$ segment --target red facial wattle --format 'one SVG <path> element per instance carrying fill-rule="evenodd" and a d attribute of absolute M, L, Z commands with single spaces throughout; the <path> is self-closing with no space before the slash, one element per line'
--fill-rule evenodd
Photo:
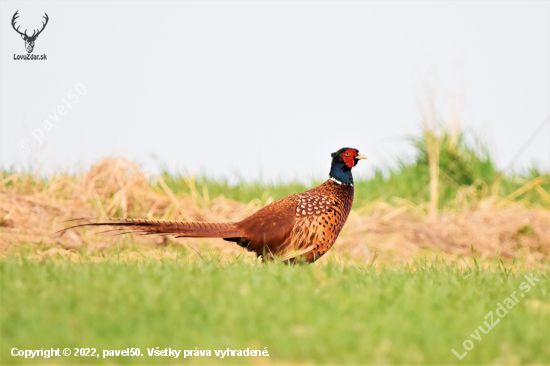
<path fill-rule="evenodd" d="M 357 157 L 357 151 L 354 149 L 348 149 L 340 154 L 342 157 L 347 167 L 352 168 L 355 166 L 355 157 Z"/>

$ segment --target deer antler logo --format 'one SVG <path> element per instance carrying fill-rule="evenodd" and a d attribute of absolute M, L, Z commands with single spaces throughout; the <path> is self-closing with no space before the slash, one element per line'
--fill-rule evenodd
<path fill-rule="evenodd" d="M 46 21 L 42 23 L 43 25 L 41 30 L 34 30 L 31 36 L 27 35 L 27 30 L 24 32 L 19 31 L 19 25 L 16 29 L 16 20 L 19 16 L 17 10 L 12 18 L 12 26 L 16 32 L 20 34 L 22 38 L 25 42 L 25 47 L 28 54 L 32 53 L 35 43 L 37 36 L 43 31 L 47 24 L 49 19 L 48 15 L 45 13 L 44 17 Z"/>

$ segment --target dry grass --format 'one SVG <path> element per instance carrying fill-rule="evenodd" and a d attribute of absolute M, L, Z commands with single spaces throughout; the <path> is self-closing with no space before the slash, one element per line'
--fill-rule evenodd
<path fill-rule="evenodd" d="M 59 174 L 50 178 L 49 182 L 41 184 L 24 174 L 14 174 L 0 181 L 0 251 L 4 254 L 16 252 L 25 242 L 35 249 L 33 256 L 40 258 L 54 254 L 79 258 L 85 247 L 87 256 L 100 258 L 115 246 L 120 238 L 106 234 L 98 234 L 98 230 L 74 229 L 60 235 L 58 231 L 68 226 L 64 221 L 82 217 L 135 217 L 164 220 L 235 221 L 242 219 L 262 207 L 260 199 L 244 204 L 221 198 L 209 199 L 207 192 L 199 193 L 194 190 L 188 195 L 174 195 L 160 177 L 148 176 L 133 163 L 123 158 L 109 158 L 97 162 L 85 175 L 76 177 L 66 174 Z M 499 257 L 506 261 L 514 258 L 527 267 L 547 266 L 550 250 L 550 211 L 543 209 L 528 209 L 517 203 L 495 197 L 491 197 L 462 209 L 432 217 L 427 216 L 424 209 L 413 205 L 404 200 L 400 207 L 391 206 L 384 202 L 376 202 L 352 212 L 341 235 L 332 251 L 335 256 L 356 263 L 372 262 L 376 251 L 376 264 L 410 262 L 419 257 L 433 259 L 436 255 L 450 262 L 458 261 L 462 257 L 471 257 L 473 245 L 475 258 L 490 260 Z M 174 255 L 164 238 L 134 236 L 132 249 L 124 255 L 138 257 L 148 253 L 155 255 Z M 243 249 L 233 244 L 217 239 L 177 239 L 174 243 L 217 251 L 228 258 L 243 253 Z M 334 259 L 330 252 L 322 261 Z M 150 179 L 155 179 L 161 184 L 153 186 Z"/>

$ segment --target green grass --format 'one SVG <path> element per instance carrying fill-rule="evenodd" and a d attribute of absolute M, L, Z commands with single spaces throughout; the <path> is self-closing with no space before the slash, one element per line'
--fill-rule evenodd
<path fill-rule="evenodd" d="M 510 270 L 494 264 L 489 271 L 470 266 L 466 271 L 440 263 L 417 263 L 414 270 L 409 267 L 377 270 L 333 263 L 321 266 L 250 265 L 238 261 L 221 267 L 214 257 L 192 263 L 173 260 L 118 263 L 115 258 L 99 263 L 87 261 L 76 264 L 62 260 L 30 261 L 13 256 L 0 261 L 1 339 L 0 364 L 83 364 L 110 363 L 133 364 L 195 363 L 204 364 L 280 363 L 289 364 L 374 364 L 389 363 L 428 364 L 549 363 L 550 284 L 546 273 L 534 272 L 541 281 L 521 298 L 520 284 L 526 280 L 521 270 Z M 101 354 L 104 349 L 140 348 L 144 357 L 95 358 L 71 357 L 27 359 L 10 356 L 12 347 L 22 349 L 94 347 Z M 520 300 L 488 335 L 481 333 L 481 342 L 469 337 L 485 321 L 484 316 L 515 291 Z M 212 357 L 158 358 L 147 356 L 147 349 L 156 347 L 183 350 L 195 349 L 212 350 Z M 268 349 L 270 358 L 219 358 L 214 356 L 214 349 Z M 474 347 L 461 362 L 451 351 L 464 352 L 462 344 L 467 339 L 473 340 Z"/>
<path fill-rule="evenodd" d="M 355 193 L 353 209 L 357 209 L 377 200 L 395 203 L 394 197 L 401 198 L 416 204 L 424 203 L 429 201 L 429 168 L 424 162 L 405 163 L 401 162 L 398 168 L 390 170 L 377 169 L 370 178 L 355 177 Z M 305 191 L 321 184 L 325 180 L 313 180 L 307 184 L 299 182 L 290 182 L 268 183 L 260 181 L 247 181 L 243 180 L 236 183 L 230 183 L 228 179 L 216 179 L 205 176 L 200 176 L 195 179 L 194 190 L 198 196 L 204 197 L 205 190 L 210 198 L 222 196 L 239 202 L 248 203 L 258 198 L 264 204 L 268 196 L 276 200 L 292 194 Z M 485 178 L 477 177 L 469 184 L 455 182 L 447 173 L 446 169 L 441 169 L 439 207 L 443 208 L 447 206 L 455 199 L 460 188 L 474 187 L 474 195 L 469 197 L 474 200 L 489 196 L 488 188 L 498 178 L 498 171 Z M 500 182 L 497 188 L 497 196 L 506 197 L 535 178 L 548 174 L 533 168 L 524 172 L 506 175 Z M 173 192 L 177 194 L 186 194 L 191 195 L 193 191 L 185 176 L 166 172 L 162 174 L 163 179 Z M 522 201 L 528 206 L 550 207 L 549 203 L 540 197 L 539 193 L 529 190 L 514 199 L 516 201 Z M 545 191 L 550 191 L 550 178 L 540 185 Z"/>
<path fill-rule="evenodd" d="M 535 165 L 520 171 L 504 172 L 498 169 L 486 147 L 478 141 L 474 144 L 467 142 L 464 134 L 459 135 L 456 141 L 452 143 L 448 133 L 444 133 L 439 140 L 440 149 L 439 202 L 440 209 L 452 206 L 460 190 L 467 190 L 467 202 L 472 203 L 482 198 L 495 194 L 499 197 L 506 197 L 537 177 L 545 176 L 540 185 L 545 192 L 550 192 L 550 173 L 541 171 Z M 409 140 L 417 152 L 413 156 L 399 158 L 396 168 L 378 168 L 368 177 L 355 174 L 355 189 L 354 208 L 360 208 L 374 201 L 381 200 L 393 204 L 402 205 L 400 201 L 394 198 L 403 199 L 417 205 L 428 202 L 430 198 L 429 187 L 429 167 L 426 143 L 424 137 L 413 137 Z M 321 179 L 312 179 L 307 184 L 302 176 L 301 181 L 273 182 L 240 180 L 235 183 L 226 178 L 213 178 L 203 174 L 190 180 L 189 176 L 165 170 L 160 175 L 175 195 L 187 195 L 205 198 L 223 197 L 243 203 L 259 200 L 264 205 L 269 198 L 277 199 L 313 188 L 326 180 L 328 176 Z M 7 182 L 6 187 L 14 186 L 25 187 L 30 190 L 48 186 L 48 179 L 28 172 L 21 172 L 13 168 L 0 168 L 0 181 L 17 172 L 19 176 L 16 180 Z M 534 189 L 529 189 L 512 200 L 522 202 L 527 207 L 537 207 L 550 208 L 550 202 Z M 151 184 L 162 190 L 161 185 L 153 180 Z"/>
<path fill-rule="evenodd" d="M 478 141 L 475 146 L 467 141 L 463 133 L 458 137 L 456 142 L 450 143 L 450 134 L 443 134 L 439 141 L 440 147 L 439 207 L 444 208 L 454 201 L 460 189 L 473 187 L 468 196 L 470 202 L 494 193 L 500 197 L 506 197 L 535 178 L 545 175 L 547 179 L 540 186 L 545 190 L 550 192 L 550 177 L 548 173 L 542 172 L 534 165 L 521 171 L 505 172 L 499 170 L 485 146 Z M 359 208 L 377 200 L 393 203 L 395 197 L 405 199 L 417 205 L 430 201 L 429 186 L 429 167 L 426 143 L 423 137 L 412 137 L 410 142 L 416 149 L 415 157 L 398 159 L 397 167 L 392 169 L 376 169 L 370 177 L 362 177 L 356 174 L 354 178 L 355 184 L 354 208 Z M 265 200 L 268 196 L 277 199 L 310 189 L 322 183 L 325 179 L 313 180 L 308 184 L 293 182 L 267 183 L 259 181 L 240 181 L 231 185 L 227 179 L 214 179 L 207 176 L 198 176 L 193 184 L 186 176 L 170 173 L 165 170 L 161 176 L 173 192 L 179 193 L 192 194 L 193 190 L 201 196 L 206 190 L 211 198 L 222 195 L 227 198 L 246 203 L 256 199 Z M 515 198 L 516 201 L 521 201 L 529 207 L 533 206 L 550 207 L 549 202 L 541 197 L 536 191 L 529 190 Z"/>

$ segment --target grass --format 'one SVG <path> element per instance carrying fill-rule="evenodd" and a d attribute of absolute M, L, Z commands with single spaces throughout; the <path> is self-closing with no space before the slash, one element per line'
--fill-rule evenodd
<path fill-rule="evenodd" d="M 474 145 L 466 141 L 466 137 L 462 133 L 452 144 L 449 134 L 445 132 L 438 141 L 440 153 L 439 166 L 439 209 L 468 205 L 489 197 L 510 198 L 528 208 L 535 207 L 550 208 L 550 173 L 541 171 L 534 165 L 521 171 L 511 172 L 504 172 L 498 169 L 485 146 L 478 142 Z M 375 201 L 382 201 L 401 206 L 404 200 L 415 205 L 420 205 L 430 200 L 429 184 L 430 178 L 427 145 L 424 137 L 412 137 L 411 142 L 417 151 L 413 158 L 403 158 L 398 161 L 397 168 L 389 169 L 376 169 L 370 177 L 355 176 L 355 186 L 354 209 L 361 208 Z M 164 170 L 160 176 L 172 193 L 178 196 L 190 196 L 204 200 L 221 197 L 244 203 L 257 202 L 262 205 L 286 196 L 308 190 L 322 183 L 326 179 L 314 180 L 306 184 L 297 181 L 281 182 L 247 181 L 242 179 L 234 184 L 223 178 L 212 178 L 206 175 L 198 176 L 190 176 Z M 30 191 L 36 188 L 47 187 L 55 177 L 34 176 L 31 172 L 17 172 L 15 168 L 0 168 L 0 182 L 17 173 L 19 178 L 5 183 L 6 189 L 12 186 L 25 187 Z M 156 178 L 149 182 L 155 188 L 162 190 L 162 185 Z M 531 182 L 535 183 L 523 191 L 517 191 Z"/>
<path fill-rule="evenodd" d="M 535 166 L 516 172 L 507 173 L 499 170 L 485 146 L 478 141 L 475 145 L 467 142 L 466 136 L 461 133 L 455 141 L 445 132 L 439 140 L 440 157 L 439 162 L 440 173 L 439 180 L 439 209 L 452 205 L 461 191 L 468 190 L 469 200 L 474 201 L 493 195 L 505 198 L 535 179 L 542 177 L 540 188 L 546 192 L 550 192 L 550 174 L 541 171 Z M 430 201 L 429 190 L 430 173 L 427 148 L 425 138 L 411 137 L 411 142 L 417 152 L 413 158 L 400 159 L 395 169 L 376 169 L 370 177 L 355 176 L 355 187 L 354 208 L 360 208 L 374 201 L 380 200 L 395 204 L 401 202 L 393 198 L 404 199 L 418 205 Z M 174 193 L 196 194 L 204 196 L 204 191 L 211 197 L 219 196 L 245 203 L 259 198 L 264 203 L 267 197 L 280 198 L 310 189 L 320 184 L 324 180 L 314 180 L 309 184 L 294 182 L 267 183 L 260 181 L 243 181 L 231 185 L 227 179 L 213 179 L 207 176 L 192 178 L 164 170 L 161 176 Z M 529 207 L 538 206 L 550 209 L 550 202 L 547 197 L 535 190 L 527 190 L 513 198 Z"/>
<path fill-rule="evenodd" d="M 97 364 L 101 363 L 144 364 L 174 363 L 205 364 L 265 363 L 372 364 L 388 363 L 427 364 L 549 363 L 550 284 L 546 272 L 534 272 L 540 281 L 521 297 L 520 285 L 526 280 L 521 269 L 511 270 L 496 262 L 484 270 L 472 263 L 465 269 L 436 262 L 429 264 L 419 259 L 413 266 L 377 269 L 373 266 L 342 266 L 335 261 L 319 266 L 251 265 L 237 259 L 226 265 L 219 265 L 215 255 L 194 262 L 178 259 L 122 261 L 113 255 L 98 263 L 88 260 L 74 263 L 68 260 L 54 259 L 38 262 L 12 256 L 0 261 L 1 287 L 1 329 L 0 364 Z M 78 348 L 94 347 L 101 356 L 104 349 L 122 349 L 138 347 L 145 356 L 112 358 L 68 357 L 26 359 L 9 355 L 13 346 L 19 349 Z M 515 292 L 520 300 L 495 327 L 478 342 L 469 336 L 483 323 L 486 314 Z M 183 350 L 212 350 L 212 356 L 187 358 L 149 357 L 146 349 L 155 347 Z M 218 358 L 213 351 L 220 349 L 265 349 L 269 350 L 269 358 Z M 463 341 L 472 339 L 474 347 L 461 362 L 451 351 L 464 352 Z"/>
<path fill-rule="evenodd" d="M 355 177 L 355 186 L 354 209 L 360 208 L 376 200 L 380 200 L 395 204 L 399 202 L 393 198 L 405 199 L 417 204 L 429 201 L 429 169 L 422 162 L 411 164 L 401 162 L 399 168 L 387 170 L 377 169 L 370 178 Z M 305 191 L 321 184 L 323 180 L 314 180 L 307 184 L 296 182 L 290 182 L 268 183 L 260 181 L 242 181 L 232 184 L 226 179 L 214 179 L 207 176 L 196 177 L 194 183 L 189 183 L 188 177 L 175 173 L 164 171 L 161 176 L 173 192 L 181 194 L 197 194 L 204 198 L 204 191 L 211 197 L 223 197 L 243 203 L 247 203 L 257 199 L 264 203 L 267 197 L 271 197 L 275 200 L 296 193 Z M 440 180 L 440 210 L 452 203 L 460 189 L 473 187 L 475 200 L 490 195 L 487 189 L 498 177 L 498 171 L 488 179 L 476 178 L 469 184 L 456 182 L 442 169 Z M 520 173 L 510 174 L 500 181 L 497 193 L 498 197 L 506 197 L 534 179 L 548 174 L 542 173 L 535 167 Z M 514 198 L 515 201 L 523 202 L 530 206 L 537 205 L 547 208 L 550 204 L 536 192 L 528 191 Z M 550 178 L 543 180 L 541 187 L 548 192 L 550 188 Z"/>
<path fill-rule="evenodd" d="M 499 170 L 485 146 L 479 142 L 474 145 L 466 142 L 466 137 L 462 134 L 451 143 L 449 134 L 445 133 L 440 139 L 439 176 L 439 208 L 442 209 L 453 204 L 461 191 L 468 190 L 470 201 L 494 195 L 501 197 L 507 197 L 528 183 L 540 177 L 546 178 L 541 180 L 540 189 L 550 192 L 550 176 L 533 166 L 522 171 L 509 173 Z M 393 198 L 405 199 L 417 205 L 429 201 L 429 183 L 430 177 L 427 147 L 425 139 L 413 137 L 411 141 L 417 152 L 412 159 L 400 159 L 396 169 L 376 169 L 370 178 L 355 176 L 355 189 L 354 208 L 359 208 L 377 200 L 385 201 L 393 204 L 401 202 Z M 201 176 L 191 179 L 183 175 L 171 173 L 165 170 L 162 174 L 163 179 L 173 192 L 204 195 L 206 191 L 211 198 L 219 196 L 245 203 L 258 199 L 265 201 L 268 196 L 277 199 L 312 188 L 320 184 L 323 180 L 314 180 L 309 185 L 297 182 L 277 183 L 267 183 L 259 181 L 248 182 L 243 180 L 231 185 L 227 179 L 213 179 L 206 176 Z M 550 208 L 550 202 L 545 195 L 533 190 L 527 190 L 513 199 L 529 206 L 538 206 Z"/>
<path fill-rule="evenodd" d="M 369 178 L 356 177 L 354 209 L 333 250 L 315 264 L 306 266 L 262 265 L 239 247 L 220 240 L 179 239 L 175 240 L 130 235 L 116 238 L 90 230 L 70 230 L 63 237 L 56 233 L 76 217 L 137 217 L 163 220 L 236 221 L 274 200 L 319 184 L 247 182 L 231 184 L 226 180 L 164 173 L 152 180 L 127 159 L 104 159 L 80 176 L 60 173 L 47 178 L 11 169 L 0 170 L 0 275 L 0 364 L 243 364 L 490 364 L 550 364 L 550 284 L 548 278 L 548 210 L 550 206 L 550 176 L 533 168 L 522 173 L 499 172 L 484 148 L 469 146 L 461 136 L 452 145 L 444 134 L 439 145 L 439 216 L 428 218 L 430 174 L 425 142 L 413 139 L 418 153 L 412 160 L 402 160 L 395 170 L 378 170 Z M 94 348 L 101 358 L 67 357 L 25 359 L 11 356 L 11 349 Z M 515 292 L 519 301 L 488 335 L 482 332 L 486 315 Z M 211 357 L 148 357 L 147 348 L 212 351 Z M 270 357 L 217 358 L 214 350 L 263 350 L 266 346 Z M 103 350 L 137 348 L 146 356 L 102 358 Z M 526 293 L 522 285 L 533 270 L 539 281 Z M 452 351 L 463 354 L 471 341 L 474 347 L 460 361 Z"/>

